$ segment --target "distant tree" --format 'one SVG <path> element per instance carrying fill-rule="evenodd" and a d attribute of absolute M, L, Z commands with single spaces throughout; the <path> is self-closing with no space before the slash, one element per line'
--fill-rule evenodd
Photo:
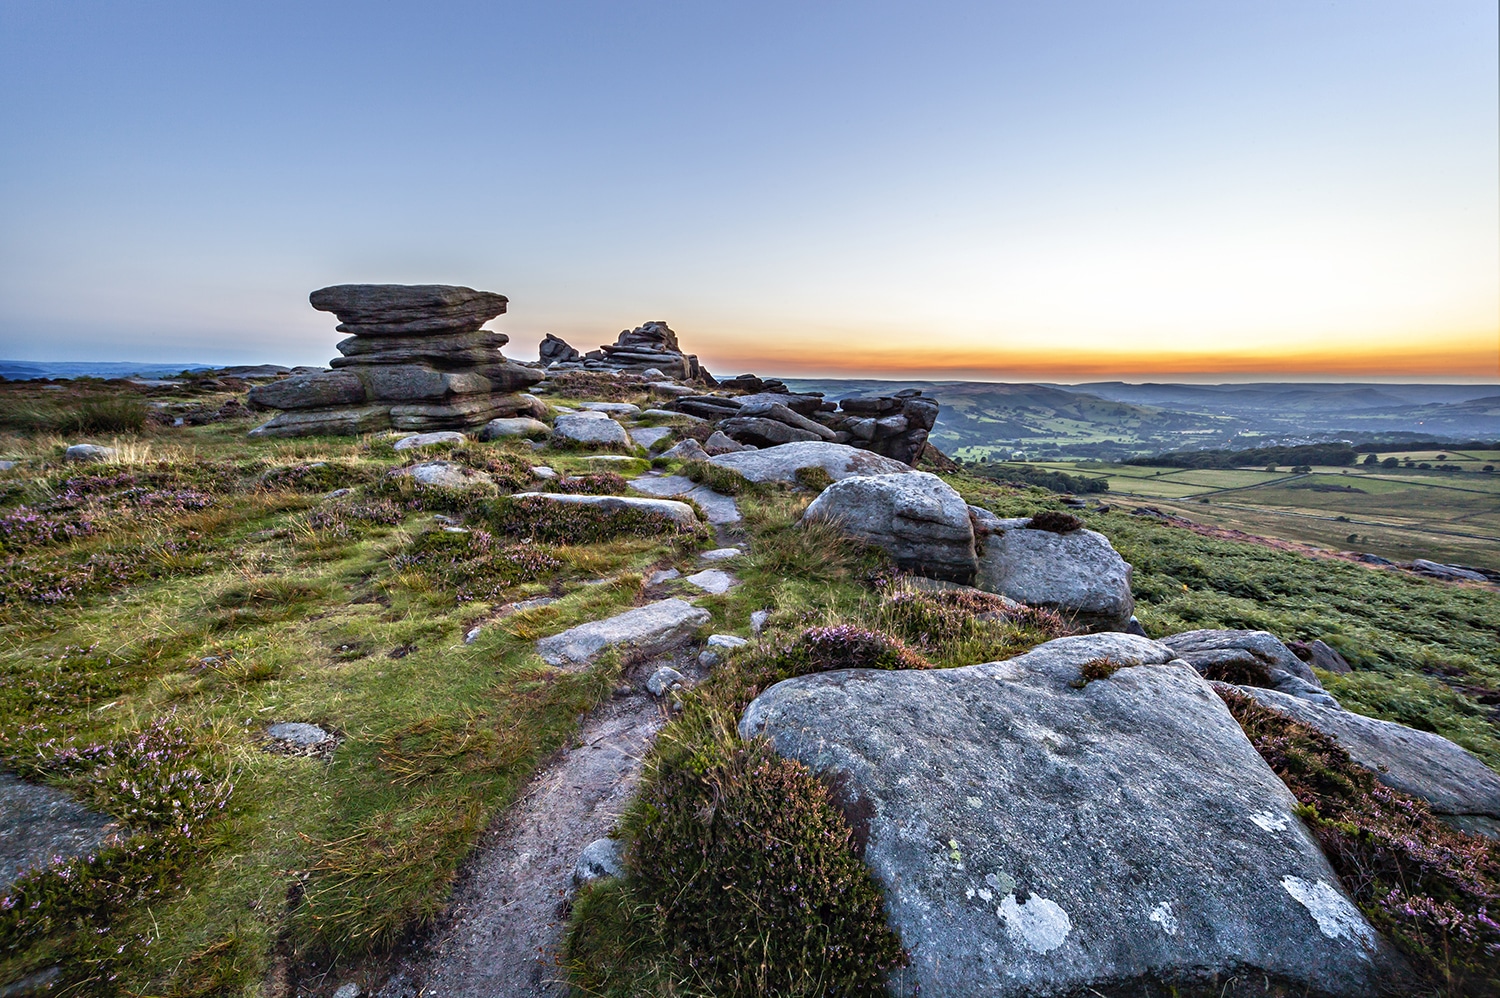
<path fill-rule="evenodd" d="M 1268 465 L 1265 469 L 1266 472 L 1271 473 L 1275 473 L 1277 470 L 1277 466 L 1273 464 L 1272 465 Z"/>
<path fill-rule="evenodd" d="M 1483 467 L 1483 472 L 1490 473 L 1494 472 L 1495 468 L 1494 464 L 1488 464 Z"/>
<path fill-rule="evenodd" d="M 1400 460 L 1396 457 L 1392 456 L 1386 458 L 1380 462 L 1381 466 L 1385 468 L 1398 468 L 1400 465 Z"/>
<path fill-rule="evenodd" d="M 1405 463 L 1405 467 L 1409 468 L 1413 468 L 1417 467 L 1417 463 L 1412 460 L 1407 460 Z"/>
<path fill-rule="evenodd" d="M 1306 474 L 1311 472 L 1312 470 L 1311 466 L 1304 464 L 1294 466 L 1291 470 L 1294 473 Z"/>
<path fill-rule="evenodd" d="M 1438 454 L 1435 459 L 1440 462 L 1447 460 L 1447 454 Z"/>
<path fill-rule="evenodd" d="M 1375 453 L 1369 453 L 1361 464 L 1369 466 L 1375 465 L 1379 463 L 1379 456 Z"/>
<path fill-rule="evenodd" d="M 1432 470 L 1432 465 L 1427 462 L 1421 462 L 1415 466 L 1420 470 Z"/>
<path fill-rule="evenodd" d="M 1346 536 L 1346 543 L 1355 543 L 1358 539 L 1359 535 L 1356 533 L 1352 533 Z"/>

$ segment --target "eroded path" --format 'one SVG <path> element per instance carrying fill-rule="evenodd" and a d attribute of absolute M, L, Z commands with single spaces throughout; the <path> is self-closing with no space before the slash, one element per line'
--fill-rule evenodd
<path fill-rule="evenodd" d="M 418 995 L 448 998 L 524 998 L 566 995 L 555 959 L 563 927 L 563 908 L 573 868 L 585 844 L 608 833 L 634 793 L 641 771 L 641 760 L 664 720 L 662 708 L 643 688 L 644 679 L 661 661 L 631 671 L 632 693 L 612 698 L 587 717 L 573 743 L 550 762 L 491 830 L 455 892 L 446 924 L 422 951 L 405 962 L 378 995 L 382 998 L 413 998 Z"/>

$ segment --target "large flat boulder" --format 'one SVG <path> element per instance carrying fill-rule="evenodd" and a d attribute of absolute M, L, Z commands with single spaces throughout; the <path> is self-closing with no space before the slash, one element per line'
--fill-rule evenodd
<path fill-rule="evenodd" d="M 1439 735 L 1317 703 L 1270 689 L 1238 685 L 1235 689 L 1262 704 L 1312 726 L 1336 741 L 1354 761 L 1371 770 L 1380 783 L 1428 801 L 1434 814 L 1465 831 L 1500 838 L 1500 775 L 1463 747 Z"/>
<path fill-rule="evenodd" d="M 908 470 L 904 473 L 853 477 L 834 482 L 812 501 L 804 513 L 804 520 L 830 522 L 849 535 L 886 550 L 900 567 L 922 576 L 963 584 L 973 581 L 977 567 L 974 535 L 967 505 L 959 494 L 936 475 Z"/>
<path fill-rule="evenodd" d="M 1054 609 L 1088 631 L 1121 631 L 1128 625 L 1135 604 L 1130 589 L 1131 568 L 1102 534 L 1082 528 L 1062 533 L 1031 527 L 1032 518 L 1000 520 L 983 510 L 985 517 L 975 516 L 981 528 L 977 541 L 979 549 L 976 587 L 1028 604 Z"/>
<path fill-rule="evenodd" d="M 847 670 L 799 677 L 774 685 L 749 705 L 739 722 L 742 738 L 768 737 L 776 749 L 830 779 L 864 847 L 864 858 L 885 889 L 890 919 L 911 954 L 910 975 L 928 996 L 1023 996 L 1070 994 L 1154 977 L 1172 979 L 1252 971 L 1279 976 L 1316 994 L 1372 995 L 1399 974 L 1400 961 L 1347 897 L 1334 871 L 1294 812 L 1298 802 L 1252 747 L 1211 686 L 1163 645 L 1127 634 L 1103 634 L 1058 639 L 1013 660 L 945 670 L 901 671 Z M 1120 668 L 1104 678 L 1083 680 L 1083 665 L 1107 660 Z"/>
<path fill-rule="evenodd" d="M 647 655 L 659 653 L 689 641 L 699 629 L 713 619 L 710 612 L 679 599 L 666 599 L 602 620 L 577 626 L 538 641 L 536 650 L 546 663 L 571 671 L 582 669 L 610 648 L 618 648 L 630 654 Z"/>
<path fill-rule="evenodd" d="M 369 337 L 459 334 L 476 331 L 486 322 L 505 312 L 509 300 L 503 295 L 460 286 L 426 285 L 352 284 L 326 287 L 310 293 L 309 299 L 314 309 L 336 313 L 340 321 L 338 331 Z"/>
<path fill-rule="evenodd" d="M 661 498 L 644 498 L 629 496 L 594 495 L 538 492 L 524 492 L 515 494 L 514 499 L 536 499 L 571 505 L 585 506 L 609 513 L 618 512 L 636 512 L 647 513 L 669 519 L 683 528 L 691 529 L 698 521 L 693 508 L 684 502 Z"/>
<path fill-rule="evenodd" d="M 1337 701 L 1325 692 L 1315 673 L 1278 638 L 1269 632 L 1237 629 L 1198 629 L 1165 637 L 1160 640 L 1209 679 L 1276 689 L 1280 692 L 1331 707 L 1338 707 Z"/>
<path fill-rule="evenodd" d="M 553 425 L 553 434 L 562 440 L 578 443 L 604 445 L 630 446 L 631 442 L 625 428 L 604 412 L 586 410 L 557 416 Z"/>
<path fill-rule="evenodd" d="M 317 435 L 352 435 L 392 428 L 391 409 L 386 405 L 369 405 L 360 407 L 286 411 L 249 431 L 251 437 L 295 437 Z"/>
<path fill-rule="evenodd" d="M 758 450 L 717 455 L 710 458 L 712 463 L 736 471 L 752 482 L 780 481 L 796 482 L 796 471 L 805 468 L 822 468 L 835 482 L 850 477 L 910 473 L 914 470 L 895 460 L 843 444 L 820 441 L 805 441 L 778 445 Z"/>
<path fill-rule="evenodd" d="M 650 495 L 662 497 L 679 497 L 691 500 L 696 503 L 709 524 L 720 525 L 739 522 L 742 518 L 734 498 L 692 481 L 684 476 L 663 475 L 642 477 L 628 481 L 629 487 Z"/>

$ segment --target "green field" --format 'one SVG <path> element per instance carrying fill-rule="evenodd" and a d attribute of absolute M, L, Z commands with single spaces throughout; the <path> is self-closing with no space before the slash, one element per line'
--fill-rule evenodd
<path fill-rule="evenodd" d="M 1451 450 L 1399 453 L 1393 455 L 1436 466 L 1438 453 L 1465 470 L 1456 472 L 1358 465 L 1349 468 L 1315 467 L 1307 474 L 1249 469 L 1183 469 L 1085 462 L 1038 462 L 1033 467 L 1108 479 L 1111 498 L 1143 501 L 1200 522 L 1345 550 L 1368 552 L 1396 560 L 1423 558 L 1500 570 L 1500 472 L 1485 473 L 1482 466 L 1500 461 L 1500 452 Z"/>

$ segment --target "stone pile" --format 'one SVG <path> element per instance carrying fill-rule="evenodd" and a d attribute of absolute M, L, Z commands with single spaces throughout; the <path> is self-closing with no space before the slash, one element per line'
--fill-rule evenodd
<path fill-rule="evenodd" d="M 634 329 L 621 331 L 614 343 L 583 354 L 556 336 L 548 333 L 539 350 L 539 356 L 548 369 L 659 372 L 663 377 L 687 381 L 700 381 L 711 386 L 716 384 L 710 373 L 700 365 L 696 356 L 682 353 L 676 334 L 664 321 L 649 321 Z"/>
<path fill-rule="evenodd" d="M 253 406 L 284 411 L 253 431 L 252 435 L 275 436 L 358 433 L 391 428 L 418 431 L 473 428 L 496 418 L 516 416 L 534 407 L 531 401 L 515 394 L 545 377 L 540 369 L 509 360 L 500 352 L 509 337 L 480 327 L 506 310 L 506 296 L 462 287 L 438 285 L 339 285 L 312 292 L 309 299 L 316 310 L 335 312 L 339 319 L 338 331 L 352 334 L 336 346 L 341 355 L 331 361 L 331 368 L 252 388 L 248 398 Z"/>
<path fill-rule="evenodd" d="M 768 390 L 741 396 L 718 394 L 684 396 L 671 405 L 678 411 L 715 422 L 718 430 L 740 444 L 763 447 L 802 441 L 826 440 L 868 450 L 912 466 L 920 458 L 939 411 L 938 402 L 921 396 L 920 390 L 908 389 L 891 396 L 851 397 L 834 404 L 818 393 L 799 394 L 783 390 Z M 720 386 L 756 383 L 767 387 L 781 384 L 744 375 Z"/>

